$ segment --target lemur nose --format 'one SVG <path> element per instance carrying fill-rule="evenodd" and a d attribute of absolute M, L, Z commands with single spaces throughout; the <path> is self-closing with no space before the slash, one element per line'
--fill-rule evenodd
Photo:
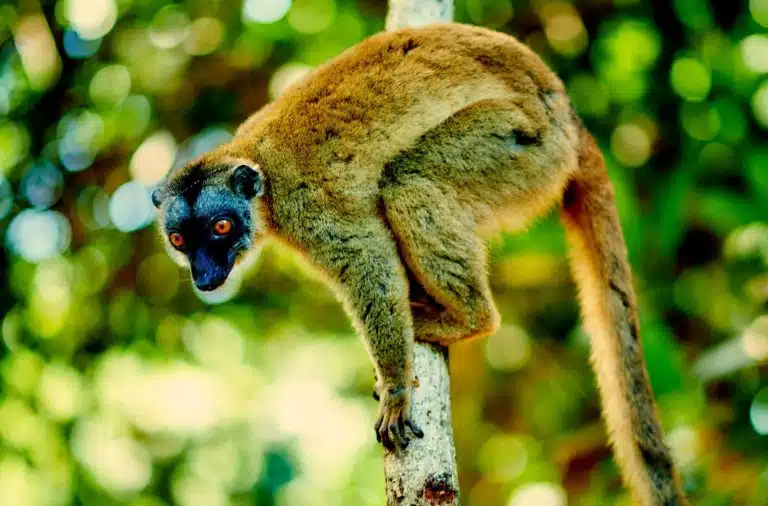
<path fill-rule="evenodd" d="M 204 291 L 211 291 L 217 288 L 223 284 L 223 279 L 204 278 L 195 280 L 195 285 L 199 290 Z"/>
<path fill-rule="evenodd" d="M 219 287 L 223 284 L 227 277 L 225 274 L 213 272 L 193 272 L 193 277 L 196 288 L 202 291 L 211 291 Z"/>
<path fill-rule="evenodd" d="M 196 288 L 202 291 L 210 291 L 216 289 L 224 283 L 229 272 L 219 266 L 202 250 L 198 250 L 194 254 L 191 260 L 191 271 Z"/>

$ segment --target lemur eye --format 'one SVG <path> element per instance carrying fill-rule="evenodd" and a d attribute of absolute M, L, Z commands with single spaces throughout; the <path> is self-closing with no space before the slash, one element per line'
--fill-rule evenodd
<path fill-rule="evenodd" d="M 233 226 L 231 221 L 227 219 L 221 219 L 214 223 L 213 230 L 216 235 L 226 235 L 231 232 Z"/>
<path fill-rule="evenodd" d="M 171 232 L 168 237 L 170 242 L 175 248 L 179 249 L 183 247 L 185 243 L 183 236 L 181 234 L 176 232 Z"/>

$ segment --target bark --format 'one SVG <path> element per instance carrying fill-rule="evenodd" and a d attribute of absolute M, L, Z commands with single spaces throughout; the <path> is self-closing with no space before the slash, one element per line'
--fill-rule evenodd
<path fill-rule="evenodd" d="M 414 372 L 419 381 L 419 387 L 414 389 L 412 404 L 413 419 L 424 432 L 424 439 L 414 439 L 405 452 L 396 453 L 385 451 L 384 462 L 388 506 L 457 506 L 459 502 L 459 493 L 451 415 L 449 374 L 446 348 L 417 342 L 414 351 Z"/>
<path fill-rule="evenodd" d="M 384 462 L 388 506 L 459 506 L 459 488 L 451 417 L 450 384 L 447 349 L 440 346 L 416 343 L 414 350 L 414 373 L 419 381 L 419 387 L 414 389 L 412 401 L 412 418 L 424 431 L 424 438 L 412 441 L 407 450 L 397 454 L 385 451 Z M 390 0 L 386 26 L 390 30 L 411 26 L 419 26 L 435 22 L 447 22 L 453 19 L 453 0 Z"/>

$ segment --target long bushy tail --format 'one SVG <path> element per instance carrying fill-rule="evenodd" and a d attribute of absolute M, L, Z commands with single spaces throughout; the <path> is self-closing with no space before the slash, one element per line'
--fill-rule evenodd
<path fill-rule="evenodd" d="M 663 440 L 663 435 L 642 354 L 635 298 L 623 235 L 615 207 L 612 185 L 609 181 L 602 156 L 595 142 L 588 133 L 583 131 L 579 173 L 569 185 L 564 196 L 562 216 L 572 250 L 572 269 L 578 285 L 585 327 L 592 340 L 592 365 L 595 370 L 609 436 L 625 482 L 631 491 L 636 504 L 643 506 L 683 506 L 687 503 L 680 489 L 679 480 L 670 452 Z"/>

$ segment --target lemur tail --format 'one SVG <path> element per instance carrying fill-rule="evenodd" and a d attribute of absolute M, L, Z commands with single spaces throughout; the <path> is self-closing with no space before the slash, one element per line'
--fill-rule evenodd
<path fill-rule="evenodd" d="M 685 506 L 687 502 L 680 488 L 679 479 L 669 450 L 665 444 L 641 349 L 636 303 L 623 235 L 614 202 L 613 189 L 607 175 L 603 158 L 593 138 L 585 130 L 581 137 L 580 169 L 577 175 L 567 188 L 564 197 L 562 216 L 571 247 L 572 269 L 577 282 L 585 327 L 592 340 L 592 365 L 596 373 L 608 434 L 625 481 L 638 506 Z"/>

